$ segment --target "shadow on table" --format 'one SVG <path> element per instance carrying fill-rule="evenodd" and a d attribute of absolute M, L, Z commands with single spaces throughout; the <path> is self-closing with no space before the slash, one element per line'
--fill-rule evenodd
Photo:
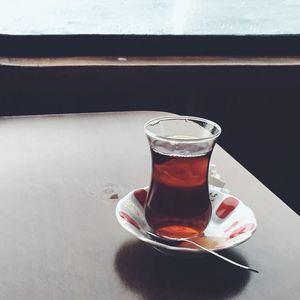
<path fill-rule="evenodd" d="M 212 256 L 207 255 L 197 259 L 188 259 L 171 257 L 161 254 L 149 246 L 137 241 L 125 243 L 117 253 L 115 259 L 115 268 L 117 272 L 124 284 L 135 292 L 142 294 L 143 298 L 148 300 L 167 299 L 204 299 L 208 298 L 219 299 L 224 299 L 237 295 L 246 285 L 249 280 L 250 272 L 240 269 Z M 243 257 L 232 250 L 222 253 L 227 257 L 246 265 L 248 264 Z"/>

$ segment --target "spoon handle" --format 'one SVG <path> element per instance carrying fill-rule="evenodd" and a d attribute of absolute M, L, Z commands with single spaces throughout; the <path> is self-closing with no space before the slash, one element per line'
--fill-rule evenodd
<path fill-rule="evenodd" d="M 254 272 L 259 273 L 257 270 L 244 265 L 238 263 L 233 261 L 232 260 L 225 257 L 216 252 L 209 249 L 195 242 L 188 239 L 181 239 L 184 241 L 192 244 L 210 253 L 211 254 L 216 256 L 232 264 L 247 270 Z"/>

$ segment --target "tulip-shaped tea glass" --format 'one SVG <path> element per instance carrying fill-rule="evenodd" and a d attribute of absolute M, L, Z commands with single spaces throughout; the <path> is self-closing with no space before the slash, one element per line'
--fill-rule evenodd
<path fill-rule="evenodd" d="M 175 116 L 173 117 L 162 117 L 153 119 L 146 122 L 144 129 L 148 139 L 150 146 L 152 158 L 152 173 L 151 182 L 145 205 L 145 211 L 146 219 L 153 232 L 158 235 L 163 237 L 176 239 L 183 238 L 190 238 L 202 235 L 210 220 L 211 214 L 211 205 L 209 197 L 208 182 L 208 171 L 211 154 L 217 138 L 221 133 L 221 127 L 213 122 L 205 119 L 187 116 Z"/>

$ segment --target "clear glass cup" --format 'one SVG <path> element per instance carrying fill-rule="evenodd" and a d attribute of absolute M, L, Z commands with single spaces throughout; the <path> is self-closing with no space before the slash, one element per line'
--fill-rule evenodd
<path fill-rule="evenodd" d="M 220 126 L 212 121 L 196 117 L 186 116 L 176 116 L 172 117 L 161 117 L 149 120 L 144 126 L 144 130 L 149 142 L 152 158 L 152 171 L 151 182 L 145 205 L 145 211 L 146 219 L 153 232 L 161 236 L 169 238 L 189 238 L 202 235 L 209 222 L 211 215 L 211 203 L 209 198 L 208 181 L 208 172 L 210 157 L 216 141 L 221 132 Z"/>

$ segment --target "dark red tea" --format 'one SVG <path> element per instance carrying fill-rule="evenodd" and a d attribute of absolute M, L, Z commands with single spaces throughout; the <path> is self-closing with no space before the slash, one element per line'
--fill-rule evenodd
<path fill-rule="evenodd" d="M 208 180 L 207 176 L 211 152 L 200 156 L 170 156 L 158 153 L 151 149 L 153 170 L 152 168 L 152 179 L 146 203 L 145 211 L 147 222 L 155 233 L 162 236 L 173 238 L 186 238 L 201 235 L 209 222 L 211 215 L 211 204 L 209 199 L 208 184 Z"/>

